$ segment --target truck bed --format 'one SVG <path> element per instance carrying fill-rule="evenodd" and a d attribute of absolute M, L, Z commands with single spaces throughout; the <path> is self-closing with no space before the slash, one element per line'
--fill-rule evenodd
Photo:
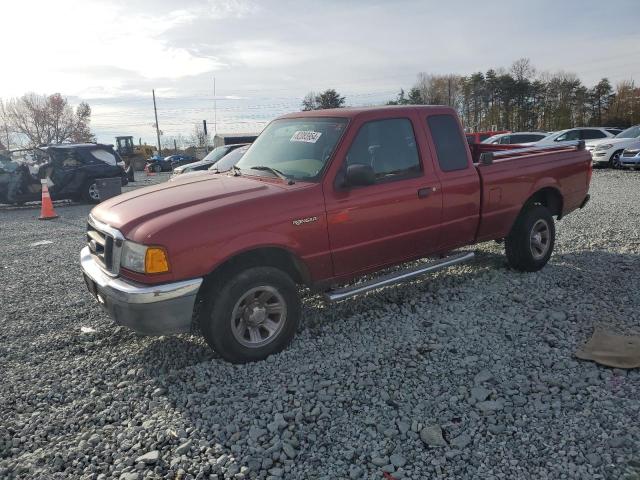
<path fill-rule="evenodd" d="M 471 147 L 475 166 L 480 178 L 482 190 L 479 227 L 476 241 L 483 241 L 505 237 L 526 201 L 536 192 L 544 191 L 551 199 L 558 199 L 558 218 L 580 207 L 587 196 L 591 174 L 591 156 L 584 148 L 584 144 L 569 144 L 547 148 L 531 147 L 523 148 L 516 145 L 492 145 L 478 144 Z M 490 163 L 480 162 L 480 154 L 491 152 L 497 154 Z"/>

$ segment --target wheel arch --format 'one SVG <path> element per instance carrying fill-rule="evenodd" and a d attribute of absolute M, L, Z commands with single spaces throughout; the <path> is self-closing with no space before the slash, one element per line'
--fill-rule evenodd
<path fill-rule="evenodd" d="M 286 248 L 279 246 L 261 246 L 251 248 L 234 254 L 217 265 L 204 278 L 206 282 L 211 282 L 226 275 L 248 268 L 256 266 L 269 266 L 281 269 L 290 276 L 296 283 L 307 285 L 311 283 L 311 277 L 308 269 L 305 263 L 295 254 Z"/>
<path fill-rule="evenodd" d="M 268 266 L 277 268 L 288 274 L 295 283 L 308 286 L 312 284 L 311 276 L 306 264 L 295 254 L 282 246 L 261 246 L 251 248 L 235 254 L 229 257 L 217 265 L 203 278 L 203 282 L 198 292 L 196 300 L 196 309 L 194 313 L 194 325 L 198 325 L 201 307 L 206 297 L 210 293 L 211 289 L 216 287 L 216 283 L 228 276 L 247 268 L 262 266 Z"/>
<path fill-rule="evenodd" d="M 538 190 L 529 197 L 523 206 L 523 210 L 532 205 L 539 204 L 545 206 L 549 211 L 559 219 L 561 219 L 563 214 L 564 200 L 561 192 L 556 187 L 548 186 Z"/>
<path fill-rule="evenodd" d="M 562 218 L 563 213 L 564 199 L 559 189 L 554 186 L 545 186 L 537 190 L 529 196 L 514 219 L 509 231 L 511 232 L 523 213 L 533 205 L 543 205 L 550 211 L 552 216 L 556 215 L 558 220 Z"/>

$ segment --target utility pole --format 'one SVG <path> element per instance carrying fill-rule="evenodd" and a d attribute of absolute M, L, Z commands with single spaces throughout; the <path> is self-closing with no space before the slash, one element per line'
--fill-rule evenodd
<path fill-rule="evenodd" d="M 214 109 L 214 137 L 217 133 L 217 109 L 216 88 L 216 80 L 214 76 L 213 81 Z"/>
<path fill-rule="evenodd" d="M 158 122 L 157 111 L 155 95 L 155 91 L 156 90 L 152 89 L 153 103 L 154 107 L 155 123 L 157 136 L 158 156 L 162 156 L 160 137 L 160 132 Z"/>
<path fill-rule="evenodd" d="M 177 154 L 177 144 L 176 139 L 173 140 L 174 146 L 174 153 Z"/>

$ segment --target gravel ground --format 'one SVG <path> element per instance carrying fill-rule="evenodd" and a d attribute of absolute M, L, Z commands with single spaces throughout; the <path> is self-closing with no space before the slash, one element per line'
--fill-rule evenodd
<path fill-rule="evenodd" d="M 306 296 L 301 330 L 289 349 L 258 364 L 232 365 L 222 361 L 196 336 L 143 338 L 113 324 L 86 292 L 77 265 L 88 205 L 59 206 L 60 219 L 41 223 L 34 208 L 0 210 L 0 478 L 87 479 L 197 478 L 230 479 L 446 478 L 453 479 L 640 479 L 640 371 L 614 370 L 574 359 L 573 352 L 600 326 L 624 333 L 640 333 L 640 172 L 595 171 L 590 205 L 559 222 L 557 250 L 546 269 L 531 275 L 508 270 L 500 244 L 481 244 L 477 260 L 426 279 L 326 307 L 316 297 Z"/>

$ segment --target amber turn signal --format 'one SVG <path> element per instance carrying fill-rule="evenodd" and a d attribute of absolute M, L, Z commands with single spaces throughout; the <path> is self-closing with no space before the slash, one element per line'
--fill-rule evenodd
<path fill-rule="evenodd" d="M 169 271 L 169 264 L 166 252 L 163 248 L 157 247 L 148 247 L 146 252 L 145 259 L 145 273 L 163 273 Z"/>

